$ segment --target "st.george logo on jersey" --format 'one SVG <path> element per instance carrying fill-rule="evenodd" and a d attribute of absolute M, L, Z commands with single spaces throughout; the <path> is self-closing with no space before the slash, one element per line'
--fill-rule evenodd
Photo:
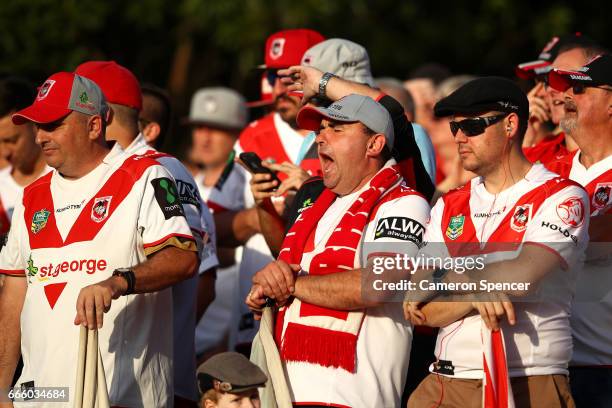
<path fill-rule="evenodd" d="M 451 218 L 448 225 L 446 231 L 446 235 L 450 240 L 455 240 L 463 234 L 465 215 L 460 214 Z"/>
<path fill-rule="evenodd" d="M 42 209 L 34 213 L 32 220 L 30 230 L 31 228 L 32 233 L 36 234 L 42 230 L 46 226 L 50 213 L 47 209 Z"/>
<path fill-rule="evenodd" d="M 100 223 L 106 219 L 109 213 L 110 203 L 113 196 L 107 196 L 95 198 L 91 213 L 91 219 L 96 222 Z"/>
<path fill-rule="evenodd" d="M 592 200 L 592 204 L 595 209 L 601 209 L 605 207 L 609 204 L 612 191 L 612 183 L 598 183 L 594 191 Z"/>
<path fill-rule="evenodd" d="M 511 227 L 514 231 L 521 232 L 525 230 L 529 221 L 531 218 L 532 204 L 526 204 L 524 205 L 515 207 L 515 210 L 511 220 Z"/>
<path fill-rule="evenodd" d="M 557 214 L 562 221 L 567 225 L 571 227 L 577 227 L 583 224 L 585 209 L 582 201 L 579 197 L 573 196 L 568 198 L 558 205 L 556 210 Z"/>

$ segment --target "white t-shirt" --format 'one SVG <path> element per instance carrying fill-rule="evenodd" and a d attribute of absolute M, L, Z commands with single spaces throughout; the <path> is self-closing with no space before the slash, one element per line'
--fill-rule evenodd
<path fill-rule="evenodd" d="M 412 337 L 412 328 L 403 316 L 401 302 L 392 302 L 365 309 L 365 316 L 358 335 L 356 354 L 357 367 L 354 374 L 342 369 L 301 362 L 284 362 L 293 403 L 304 404 L 311 403 L 342 407 L 399 407 L 409 361 Z M 408 257 L 417 254 L 419 242 L 394 238 L 386 235 L 375 236 L 377 226 L 384 225 L 385 219 L 389 225 L 395 219 L 408 219 L 421 225 L 420 230 L 419 241 L 429 216 L 429 206 L 425 199 L 410 189 L 405 189 L 412 192 L 382 203 L 371 217 L 364 234 L 356 255 L 359 259 L 363 243 L 402 243 Z M 331 205 L 318 223 L 315 233 L 315 245 L 324 244 L 327 239 L 346 211 L 363 190 L 337 199 Z M 312 257 L 312 253 L 305 253 L 302 258 L 303 263 L 307 257 Z M 282 332 L 286 330 L 288 322 L 286 321 Z M 285 315 L 290 314 L 290 305 Z"/>
<path fill-rule="evenodd" d="M 187 221 L 198 243 L 200 259 L 199 275 L 219 265 L 216 253 L 216 245 L 215 226 L 209 208 L 200 196 L 196 182 L 188 171 L 179 160 L 169 155 L 160 154 L 147 144 L 141 132 L 125 151 L 129 154 L 151 156 L 169 171 L 177 183 L 177 188 Z M 196 379 L 195 344 L 194 335 L 196 324 L 195 316 L 197 299 L 198 275 L 172 286 L 173 304 L 174 350 L 175 394 L 185 398 L 197 401 L 199 396 Z"/>
<path fill-rule="evenodd" d="M 169 245 L 196 251 L 195 242 L 173 189 L 174 181 L 166 169 L 149 159 L 130 158 L 116 146 L 93 171 L 77 180 L 66 180 L 55 170 L 24 189 L 24 197 L 15 208 L 7 245 L 0 255 L 0 273 L 26 277 L 28 286 L 21 316 L 21 345 L 24 368 L 16 386 L 33 380 L 35 387 L 69 387 L 71 398 L 74 392 L 79 336 L 79 328 L 74 325 L 76 299 L 82 288 L 110 277 L 115 269 L 134 266 L 146 260 L 147 256 Z M 113 301 L 99 332 L 99 344 L 105 370 L 111 405 L 136 407 L 169 406 L 173 398 L 172 335 L 167 329 L 172 320 L 172 302 L 170 290 L 166 289 L 158 292 L 123 296 Z M 73 400 L 64 405 L 36 403 L 36 407 L 72 406 Z"/>
<path fill-rule="evenodd" d="M 610 273 L 612 265 L 608 262 L 589 262 L 585 263 L 578 276 L 576 299 L 572 308 L 571 320 L 572 332 L 574 339 L 574 351 L 571 362 L 571 366 L 612 366 L 612 277 Z M 584 186 L 589 194 L 591 206 L 591 223 L 602 222 L 598 218 L 599 214 L 609 213 L 612 205 L 612 155 L 586 169 L 579 160 L 580 152 L 578 150 L 573 159 L 569 178 Z"/>
<path fill-rule="evenodd" d="M 473 223 L 477 242 L 488 243 L 493 233 L 523 230 L 522 242 L 532 242 L 556 252 L 568 266 L 566 273 L 577 263 L 588 242 L 588 200 L 583 189 L 572 184 L 552 194 L 548 194 L 540 206 L 535 200 L 526 204 L 528 217 L 522 220 L 515 217 L 523 205 L 518 201 L 526 194 L 540 188 L 543 184 L 557 176 L 539 164 L 532 166 L 525 178 L 496 196 L 488 192 L 480 177 L 474 178 L 465 187 L 452 191 L 439 200 L 432 210 L 431 217 L 424 240 L 428 244 L 421 250 L 426 255 L 447 256 L 440 251 L 441 243 L 445 242 L 445 235 L 453 240 L 468 232 L 467 223 Z M 509 373 L 510 377 L 537 375 L 566 374 L 572 347 L 569 319 L 570 304 L 573 293 L 573 281 L 570 277 L 560 288 L 555 302 L 514 302 L 517 323 L 513 326 L 508 325 L 506 320 L 502 320 Z M 436 344 L 435 355 L 437 359 L 449 361 L 454 368 L 454 378 L 483 379 L 483 356 L 481 336 L 481 316 L 471 315 L 440 329 Z M 582 213 L 574 228 L 566 223 L 560 216 L 564 204 L 575 197 L 582 202 Z M 444 221 L 445 202 L 457 202 L 458 194 L 469 194 L 469 205 L 450 214 L 450 221 Z M 500 254 L 491 254 L 485 262 L 515 258 L 519 251 L 507 251 Z M 517 222 L 502 222 L 510 213 Z M 507 242 L 502 240 L 492 242 Z"/>

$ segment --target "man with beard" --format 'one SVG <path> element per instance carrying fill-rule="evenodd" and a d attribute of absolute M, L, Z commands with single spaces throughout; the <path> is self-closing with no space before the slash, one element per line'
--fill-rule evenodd
<path fill-rule="evenodd" d="M 235 148 L 237 156 L 242 152 L 255 152 L 262 160 L 280 163 L 288 162 L 295 163 L 304 137 L 308 132 L 300 130 L 296 123 L 296 118 L 300 105 L 300 97 L 289 93 L 278 75 L 277 71 L 299 63 L 305 51 L 313 45 L 323 41 L 323 36 L 315 31 L 307 29 L 292 29 L 274 33 L 267 39 L 265 51 L 265 77 L 272 89 L 274 104 L 274 111 L 260 119 L 250 123 L 240 135 Z M 244 192 L 246 210 L 215 213 L 219 246 L 244 245 L 239 274 L 239 287 L 240 299 L 244 299 L 250 287 L 250 281 L 253 274 L 273 259 L 264 238 L 261 234 L 253 198 L 247 181 Z M 230 346 L 244 352 L 248 355 L 251 342 L 256 332 L 256 328 L 252 314 L 241 301 L 236 307 L 235 326 L 230 333 Z M 279 177 L 282 181 L 286 176 L 279 172 Z M 316 172 L 317 168 L 305 169 Z"/>
<path fill-rule="evenodd" d="M 603 55 L 595 58 L 584 67 L 574 71 L 556 69 L 550 73 L 550 85 L 559 92 L 563 92 L 565 116 L 561 121 L 562 129 L 575 140 L 579 147 L 577 152 L 550 165 L 552 170 L 583 185 L 590 197 L 591 217 L 589 233 L 591 241 L 583 269 L 578 277 L 575 302 L 573 306 L 571 319 L 574 348 L 570 369 L 572 392 L 578 406 L 601 407 L 608 406 L 612 396 L 612 316 L 610 268 L 610 249 L 612 221 L 612 55 Z"/>
<path fill-rule="evenodd" d="M 565 134 L 558 125 L 564 114 L 564 99 L 562 93 L 547 85 L 547 75 L 554 68 L 569 70 L 576 69 L 582 66 L 593 57 L 602 53 L 603 49 L 593 40 L 579 33 L 552 37 L 540 54 L 538 60 L 519 64 L 515 70 L 518 77 L 525 79 L 535 79 L 536 85 L 528 94 L 530 105 L 530 113 L 529 126 L 523 144 L 524 154 L 532 162 L 541 162 L 545 164 L 558 159 L 576 150 L 578 147 L 571 137 Z"/>

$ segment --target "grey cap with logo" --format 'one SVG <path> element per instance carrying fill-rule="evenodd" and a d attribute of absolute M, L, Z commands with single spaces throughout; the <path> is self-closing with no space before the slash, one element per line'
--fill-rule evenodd
<path fill-rule="evenodd" d="M 202 124 L 232 130 L 240 130 L 246 126 L 248 118 L 246 102 L 244 98 L 237 92 L 231 89 L 222 87 L 201 88 L 192 96 L 189 116 L 186 122 L 193 125 Z"/>
<path fill-rule="evenodd" d="M 366 49 L 362 46 L 349 40 L 336 38 L 326 40 L 315 45 L 307 50 L 302 58 L 301 64 L 305 66 L 311 66 L 323 72 L 329 72 L 343 79 L 360 83 L 364 83 L 370 86 L 374 86 L 374 80 L 371 73 L 370 62 L 369 56 Z"/>
<path fill-rule="evenodd" d="M 383 106 L 370 97 L 356 94 L 350 94 L 336 101 L 326 108 L 318 107 L 306 106 L 299 111 L 297 118 L 298 126 L 303 129 L 312 130 L 319 130 L 321 121 L 325 118 L 331 120 L 341 122 L 360 122 L 373 131 L 385 135 L 387 145 L 392 148 L 394 140 L 394 134 L 393 123 L 389 113 Z"/>

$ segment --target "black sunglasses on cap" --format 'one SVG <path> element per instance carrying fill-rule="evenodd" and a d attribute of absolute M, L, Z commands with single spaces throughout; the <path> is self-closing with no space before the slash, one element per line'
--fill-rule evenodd
<path fill-rule="evenodd" d="M 484 132 L 486 128 L 498 122 L 507 116 L 510 113 L 506 113 L 493 116 L 481 117 L 470 118 L 459 121 L 450 121 L 449 123 L 451 132 L 455 137 L 460 128 L 464 134 L 469 137 L 480 135 Z"/>

